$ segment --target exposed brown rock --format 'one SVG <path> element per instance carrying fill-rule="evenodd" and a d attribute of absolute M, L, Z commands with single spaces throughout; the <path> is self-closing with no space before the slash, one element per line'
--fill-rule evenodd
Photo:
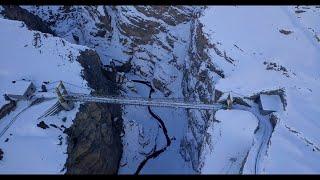
<path fill-rule="evenodd" d="M 4 153 L 0 147 L 0 160 L 4 159 L 3 158 L 3 155 Z"/>
<path fill-rule="evenodd" d="M 163 82 L 157 79 L 153 79 L 152 82 L 155 88 L 162 92 L 166 97 L 170 95 L 172 93 L 166 86 Z"/>
<path fill-rule="evenodd" d="M 41 129 L 46 129 L 50 127 L 43 121 L 42 121 L 38 123 L 37 126 L 38 127 L 43 128 Z"/>
<path fill-rule="evenodd" d="M 288 35 L 294 32 L 289 30 L 280 29 L 279 32 L 283 34 Z"/>
<path fill-rule="evenodd" d="M 67 150 L 68 156 L 65 166 L 67 170 L 65 174 L 117 174 L 119 165 L 122 154 L 122 144 L 120 135 L 122 130 L 122 126 L 121 109 L 119 105 L 114 105 L 94 103 L 86 103 L 81 105 L 79 111 L 76 115 L 74 122 L 71 127 L 65 130 L 68 135 L 68 146 Z M 82 74 L 83 78 L 87 80 L 89 86 L 95 90 L 95 91 L 90 94 L 101 95 L 113 95 L 118 94 L 119 89 L 115 82 L 109 79 L 104 75 L 102 65 L 99 57 L 95 51 L 91 50 L 88 50 L 81 53 L 77 61 L 82 65 L 83 69 Z M 113 119 L 119 119 L 114 122 Z"/>
<path fill-rule="evenodd" d="M 9 103 L 4 105 L 5 106 L 0 107 L 0 119 L 1 119 L 12 111 L 14 111 L 16 107 L 16 102 L 14 101 L 10 101 Z"/>
<path fill-rule="evenodd" d="M 3 5 L 4 10 L 2 12 L 5 17 L 9 19 L 15 20 L 22 21 L 26 24 L 28 28 L 32 30 L 36 30 L 45 33 L 49 33 L 55 35 L 55 34 L 43 20 L 39 17 L 16 5 Z"/>
<path fill-rule="evenodd" d="M 68 157 L 66 165 L 67 170 L 66 174 L 115 174 L 117 173 L 120 160 L 122 153 L 122 148 L 121 139 L 119 135 L 122 127 L 120 121 L 113 122 L 112 115 L 115 109 L 109 108 L 107 104 L 87 103 L 80 106 L 79 113 L 77 113 L 74 124 L 67 130 L 68 138 Z"/>
<path fill-rule="evenodd" d="M 183 11 L 183 7 L 179 6 L 136 6 L 135 8 L 140 12 L 149 17 L 153 17 L 157 19 L 160 19 L 167 23 L 168 25 L 175 26 L 179 24 L 190 20 L 192 16 L 188 16 L 187 13 L 182 13 L 178 10 L 179 8 L 182 12 Z"/>

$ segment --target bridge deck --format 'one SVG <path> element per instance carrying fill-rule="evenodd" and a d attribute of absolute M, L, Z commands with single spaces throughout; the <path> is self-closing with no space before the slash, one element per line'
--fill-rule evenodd
<path fill-rule="evenodd" d="M 215 110 L 223 108 L 223 105 L 217 103 L 207 104 L 200 102 L 189 102 L 183 101 L 179 99 L 161 99 L 151 98 L 153 99 L 138 97 L 123 97 L 105 96 L 101 97 L 88 95 L 84 94 L 78 94 L 72 93 L 67 96 L 63 97 L 67 100 L 85 102 L 97 102 L 102 103 L 119 104 L 132 105 L 147 106 L 168 107 L 179 108 L 198 109 Z"/>

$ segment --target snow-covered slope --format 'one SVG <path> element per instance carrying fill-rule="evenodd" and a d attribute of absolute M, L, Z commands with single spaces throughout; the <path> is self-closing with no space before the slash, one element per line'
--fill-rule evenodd
<path fill-rule="evenodd" d="M 98 87 L 105 86 L 111 81 L 116 84 L 114 88 L 121 87 L 121 95 L 133 97 L 173 98 L 210 103 L 225 99 L 231 91 L 236 102 L 232 110 L 210 111 L 147 107 L 122 106 L 123 131 L 122 136 L 123 151 L 118 173 L 243 173 L 312 173 L 320 171 L 319 156 L 320 141 L 317 135 L 320 125 L 317 117 L 320 113 L 318 100 L 319 96 L 320 41 L 319 6 L 256 6 L 219 6 L 197 7 L 189 6 L 20 6 L 38 17 L 59 37 L 28 30 L 15 21 L 1 20 L 9 26 L 0 30 L 2 38 L 7 42 L 0 45 L 6 60 L 1 64 L 0 75 L 2 94 L 13 80 L 28 79 L 33 80 L 38 88 L 44 80 L 52 82 L 62 79 L 79 87 L 70 85 L 73 91 L 81 91 L 88 92 L 85 81 L 80 77 L 81 67 L 75 59 L 86 46 L 96 50 L 105 69 L 96 64 L 103 76 L 104 83 L 93 80 Z M 284 107 L 277 112 L 267 115 L 260 114 L 257 98 L 262 93 L 279 95 Z M 32 127 L 33 121 L 23 121 L 28 124 Z M 24 38 L 17 38 L 16 34 L 22 34 Z M 59 163 L 66 157 L 59 156 Z M 22 101 L 17 108 L 23 109 Z M 31 108 L 45 108 L 37 105 Z M 88 71 L 94 70 L 89 64 Z M 85 114 L 79 119 L 87 119 Z M 0 105 L 6 103 L 2 98 Z M 20 53 L 8 53 L 14 50 Z M 22 56 L 29 61 L 22 61 Z M 74 116 L 72 111 L 68 116 Z M 15 63 L 23 64 L 18 67 Z M 32 67 L 33 62 L 38 65 Z M 78 46 L 69 43 L 84 45 Z M 50 93 L 44 94 L 51 97 Z"/>
<path fill-rule="evenodd" d="M 86 47 L 72 44 L 60 38 L 51 36 L 52 35 L 34 31 L 29 31 L 23 22 L 1 19 L 1 38 L 2 42 L 0 46 L 1 50 L 1 57 L 2 59 L 0 72 L 1 76 L 1 94 L 5 93 L 5 87 L 10 85 L 14 80 L 18 81 L 23 79 L 30 80 L 39 88 L 43 81 L 47 81 L 52 82 L 63 79 L 68 82 L 75 84 L 82 84 L 86 87 L 86 83 L 81 76 L 81 70 L 82 68 L 76 59 L 80 51 L 87 49 Z"/>
<path fill-rule="evenodd" d="M 211 122 L 210 128 L 208 129 L 208 133 L 212 136 L 212 140 L 210 146 L 205 148 L 204 151 L 208 151 L 209 154 L 207 154 L 202 167 L 201 172 L 205 174 L 209 173 L 224 173 L 237 174 L 243 165 L 246 159 L 246 157 L 253 143 L 253 135 L 255 130 L 258 126 L 258 121 L 256 117 L 251 113 L 246 111 L 240 110 L 218 110 L 215 115 L 216 122 Z"/>
<path fill-rule="evenodd" d="M 79 106 L 79 103 L 71 112 L 62 111 L 56 115 L 37 120 L 42 114 L 56 103 L 57 99 L 49 97 L 55 97 L 54 88 L 57 84 L 57 81 L 62 80 L 71 84 L 66 84 L 67 89 L 77 92 L 81 92 L 86 93 L 90 92 L 87 86 L 87 83 L 81 76 L 82 67 L 76 60 L 82 50 L 88 49 L 87 47 L 71 44 L 63 39 L 36 31 L 30 31 L 24 23 L 0 18 L 0 37 L 1 41 L 0 46 L 1 57 L 0 72 L 0 89 L 1 99 L 3 99 L 3 94 L 13 85 L 13 81 L 32 81 L 35 85 L 37 89 L 33 98 L 29 101 L 18 101 L 16 109 L 0 120 L 0 129 L 1 133 L 0 142 L 0 147 L 4 153 L 4 157 L 0 162 L 0 173 L 64 173 L 63 167 L 67 157 L 66 152 L 66 135 L 62 131 L 71 125 Z M 42 82 L 50 82 L 47 85 L 48 93 L 40 92 Z M 40 121 L 44 121 L 49 127 L 48 129 L 43 129 L 37 126 Z M 40 97 L 45 97 L 43 102 L 36 104 L 30 103 Z"/>
<path fill-rule="evenodd" d="M 320 11 L 319 7 L 294 7 L 288 6 L 276 7 L 233 6 L 221 7 L 208 7 L 200 19 L 204 26 L 211 43 L 216 45 L 219 50 L 223 51 L 235 61 L 231 63 L 226 62 L 223 58 L 219 57 L 214 49 L 209 49 L 212 58 L 224 71 L 227 76 L 216 84 L 216 88 L 223 91 L 233 91 L 245 96 L 250 96 L 261 91 L 274 90 L 284 87 L 287 104 L 285 111 L 275 113 L 279 120 L 272 134 L 268 147 L 267 153 L 262 156 L 261 168 L 258 173 L 319 173 L 320 145 L 318 135 L 320 122 L 318 118 L 320 113 L 319 102 L 320 94 L 318 90 L 320 86 L 319 75 L 320 63 L 320 45 L 318 38 L 320 25 L 319 23 Z M 301 9 L 306 12 L 299 12 Z"/>

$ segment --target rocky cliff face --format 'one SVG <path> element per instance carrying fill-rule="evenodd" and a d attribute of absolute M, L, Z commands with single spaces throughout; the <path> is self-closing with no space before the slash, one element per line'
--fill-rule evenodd
<path fill-rule="evenodd" d="M 184 96 L 187 99 L 195 101 L 200 101 L 206 103 L 212 103 L 214 100 L 214 84 L 217 79 L 220 78 L 222 71 L 217 69 L 208 55 L 205 49 L 209 48 L 209 44 L 207 39 L 202 31 L 202 24 L 199 23 L 196 17 L 192 21 L 190 31 L 191 31 L 190 42 L 188 51 L 189 55 L 189 62 L 185 68 L 184 73 L 184 78 L 182 82 L 182 88 Z M 208 121 L 213 118 L 214 112 L 207 110 L 200 111 L 198 110 L 187 110 L 188 118 L 188 133 L 182 140 L 180 152 L 185 159 L 186 160 L 191 160 L 193 167 L 197 172 L 200 167 L 200 158 L 201 150 L 205 141 L 208 139 L 206 132 L 208 127 Z M 200 11 L 197 15 L 199 15 Z"/>
<path fill-rule="evenodd" d="M 109 108 L 106 104 L 92 103 L 87 103 L 80 106 L 79 113 L 77 113 L 74 123 L 67 131 L 68 136 L 68 156 L 66 164 L 67 174 L 115 174 L 117 173 L 120 160 L 122 153 L 122 147 L 121 140 L 119 135 L 122 128 L 121 125 L 121 119 L 118 117 L 113 117 L 115 111 L 111 110 L 121 111 L 119 109 Z"/>
<path fill-rule="evenodd" d="M 86 103 L 81 106 L 71 127 L 66 130 L 68 137 L 68 148 L 67 150 L 68 156 L 66 164 L 67 174 L 115 174 L 117 173 L 120 160 L 122 153 L 122 146 L 120 136 L 122 129 L 121 109 L 119 105 L 112 105 L 96 103 Z M 81 53 L 78 60 L 84 69 L 82 73 L 83 77 L 87 80 L 89 86 L 95 90 L 92 94 L 99 95 L 116 95 L 118 92 L 117 85 L 105 77 L 102 72 L 102 66 L 98 55 L 93 50 L 89 50 Z"/>
<path fill-rule="evenodd" d="M 49 33 L 54 35 L 54 33 L 49 27 L 41 18 L 18 6 L 12 5 L 6 5 L 2 6 L 3 10 L 1 12 L 1 13 L 4 17 L 8 19 L 22 21 L 26 24 L 28 28 L 32 30 L 36 30 L 45 33 Z"/>

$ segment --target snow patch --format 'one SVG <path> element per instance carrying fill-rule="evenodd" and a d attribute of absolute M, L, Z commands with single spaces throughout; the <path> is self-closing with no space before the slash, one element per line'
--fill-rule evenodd
<path fill-rule="evenodd" d="M 277 95 L 269 95 L 261 94 L 260 96 L 261 106 L 262 104 L 262 109 L 266 111 L 277 111 L 281 110 L 281 105 L 282 105 L 280 97 Z"/>
<path fill-rule="evenodd" d="M 201 169 L 201 173 L 206 174 L 219 173 L 236 174 L 240 172 L 242 166 L 247 154 L 252 146 L 254 138 L 254 131 L 258 125 L 258 121 L 256 117 L 250 112 L 241 110 L 220 110 L 216 112 L 215 117 L 216 120 L 220 121 L 219 123 L 215 122 L 211 122 L 211 124 L 207 131 L 207 132 L 211 137 L 211 141 L 210 145 L 207 145 L 203 148 L 206 153 L 203 157 L 204 162 Z"/>
<path fill-rule="evenodd" d="M 316 90 L 320 88 L 319 74 L 320 64 L 319 60 L 320 56 L 319 50 L 320 44 L 314 36 L 318 34 L 320 26 L 319 21 L 319 9 L 309 6 L 305 13 L 295 14 L 296 7 L 292 6 L 226 6 L 212 7 L 207 8 L 200 19 L 204 26 L 204 30 L 209 36 L 210 42 L 215 44 L 220 51 L 225 51 L 228 55 L 237 60 L 237 64 L 234 66 L 219 57 L 213 49 L 209 49 L 210 55 L 215 62 L 226 73 L 226 78 L 222 79 L 216 84 L 216 88 L 222 91 L 233 91 L 241 94 L 245 96 L 250 96 L 265 91 L 283 88 L 285 90 L 287 106 L 285 111 L 276 112 L 275 115 L 279 118 L 279 122 L 273 132 L 268 149 L 269 149 L 265 159 L 259 166 L 261 170 L 256 173 L 276 173 L 319 172 L 318 163 L 310 163 L 311 161 L 318 162 L 319 156 L 319 151 L 312 149 L 308 142 L 312 142 L 315 146 L 319 147 L 320 141 L 317 135 L 319 131 L 320 124 L 318 118 L 320 113 L 319 104 L 320 92 Z M 263 64 L 265 61 L 272 62 L 279 64 L 292 72 L 289 77 L 284 76 L 275 71 L 268 71 Z M 294 132 L 288 131 L 285 127 L 290 127 L 301 133 L 301 138 L 294 138 Z M 279 32 L 280 29 L 292 30 L 293 34 L 285 35 Z M 299 158 L 303 154 L 304 160 Z"/>

